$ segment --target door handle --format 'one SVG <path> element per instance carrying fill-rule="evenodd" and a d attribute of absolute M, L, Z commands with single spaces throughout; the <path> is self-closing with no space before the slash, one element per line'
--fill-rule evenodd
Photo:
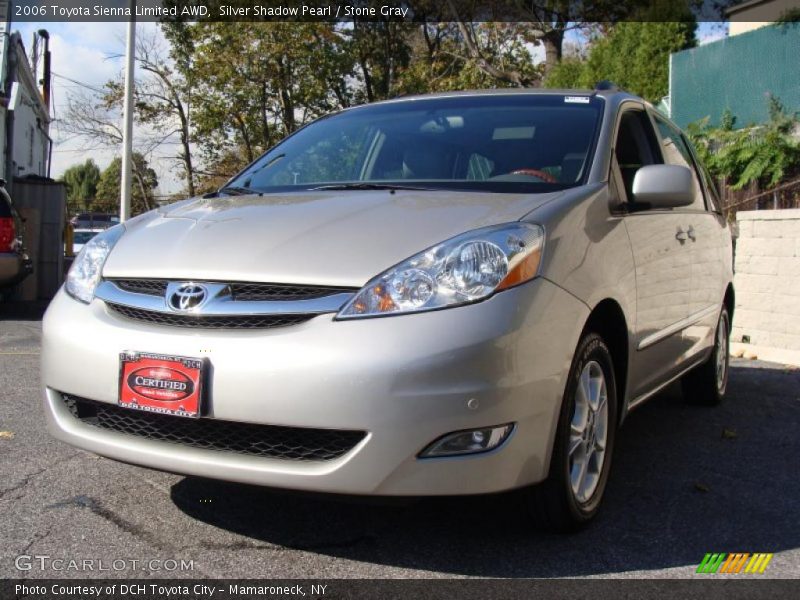
<path fill-rule="evenodd" d="M 675 238 L 683 244 L 687 239 L 687 233 L 685 232 L 679 227 L 676 233 Z"/>
<path fill-rule="evenodd" d="M 690 225 L 687 231 L 688 236 L 693 242 L 696 241 L 696 236 L 695 231 L 691 225 Z"/>

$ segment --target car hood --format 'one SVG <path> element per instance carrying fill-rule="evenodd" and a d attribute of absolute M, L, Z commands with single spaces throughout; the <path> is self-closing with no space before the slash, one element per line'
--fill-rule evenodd
<path fill-rule="evenodd" d="M 533 209 L 558 196 L 561 192 L 522 195 L 443 191 L 347 191 L 254 195 L 187 200 L 143 215 L 126 223 L 126 231 L 110 254 L 104 268 L 105 277 L 157 278 L 268 282 L 359 287 L 389 267 L 429 247 L 461 233 L 481 227 L 519 220 Z"/>

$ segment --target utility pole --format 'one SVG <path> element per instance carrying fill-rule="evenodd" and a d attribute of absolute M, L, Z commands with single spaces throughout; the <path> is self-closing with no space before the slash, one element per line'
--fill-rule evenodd
<path fill-rule="evenodd" d="M 120 209 L 120 223 L 125 221 L 131 216 L 132 171 L 133 104 L 135 57 L 135 14 L 136 0 L 130 0 L 131 15 L 127 31 L 125 82 L 124 88 L 123 123 L 123 144 L 121 162 Z"/>

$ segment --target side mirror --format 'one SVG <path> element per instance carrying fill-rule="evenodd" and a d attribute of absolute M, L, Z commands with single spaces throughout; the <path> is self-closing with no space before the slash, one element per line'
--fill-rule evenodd
<path fill-rule="evenodd" d="M 691 169 L 683 166 L 659 164 L 641 167 L 635 174 L 632 188 L 633 202 L 638 205 L 645 205 L 650 208 L 671 208 L 692 205 L 695 194 Z"/>

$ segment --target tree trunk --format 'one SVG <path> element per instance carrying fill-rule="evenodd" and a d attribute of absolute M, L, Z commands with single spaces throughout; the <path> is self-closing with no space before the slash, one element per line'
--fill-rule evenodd
<path fill-rule="evenodd" d="M 262 130 L 263 149 L 265 150 L 271 147 L 271 138 L 269 123 L 269 118 L 266 83 L 261 87 L 261 95 L 260 102 L 261 106 Z"/>
<path fill-rule="evenodd" d="M 372 102 L 375 100 L 373 88 L 372 84 L 372 80 L 366 58 L 362 54 L 359 59 L 359 63 L 361 68 L 364 79 L 365 86 L 365 90 L 368 102 Z"/>
<path fill-rule="evenodd" d="M 188 118 L 182 103 L 179 106 L 179 114 L 181 125 L 181 129 L 180 136 L 182 148 L 181 158 L 183 163 L 187 182 L 187 190 L 190 198 L 195 196 L 194 175 L 194 170 L 192 160 L 190 142 L 190 134 Z"/>
<path fill-rule="evenodd" d="M 240 115 L 236 115 L 235 118 L 236 124 L 245 146 L 245 151 L 248 164 L 254 160 L 254 154 L 249 134 L 247 130 L 247 127 Z"/>
<path fill-rule="evenodd" d="M 137 167 L 135 161 L 132 161 L 132 170 L 142 196 L 142 201 L 144 205 L 145 212 L 151 210 L 153 207 L 150 202 L 148 195 L 146 186 L 142 175 L 140 171 Z"/>
<path fill-rule="evenodd" d="M 544 76 L 546 77 L 556 65 L 560 63 L 562 55 L 564 31 L 560 29 L 554 29 L 545 33 L 542 40 L 545 50 Z"/>

